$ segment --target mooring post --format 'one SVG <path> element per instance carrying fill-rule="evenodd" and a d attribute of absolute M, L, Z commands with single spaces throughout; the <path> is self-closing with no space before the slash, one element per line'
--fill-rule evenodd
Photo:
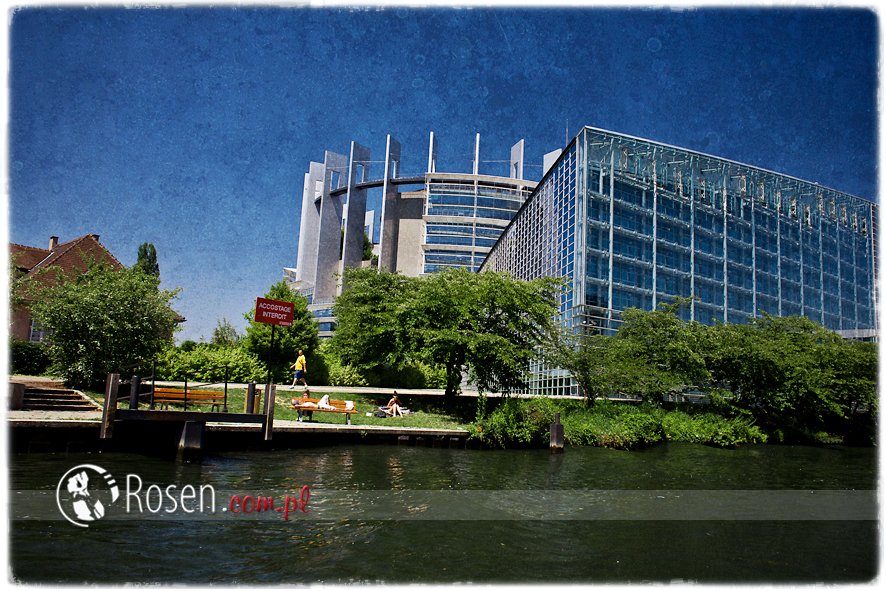
<path fill-rule="evenodd" d="M 224 401 L 223 412 L 226 413 L 228 412 L 227 404 L 228 388 L 228 382 L 229 366 L 225 366 L 225 382 L 224 397 Z"/>
<path fill-rule="evenodd" d="M 141 379 L 138 375 L 133 375 L 131 382 L 131 387 L 129 405 L 129 409 L 138 410 Z"/>
<path fill-rule="evenodd" d="M 265 396 L 265 411 L 264 432 L 263 434 L 265 442 L 272 439 L 273 425 L 273 419 L 275 403 L 276 385 L 274 384 L 268 383 L 266 387 Z"/>
<path fill-rule="evenodd" d="M 202 460 L 202 448 L 205 423 L 201 422 L 187 421 L 181 423 L 177 433 L 178 438 L 178 442 L 176 454 L 176 461 L 182 462 L 197 461 Z"/>
<path fill-rule="evenodd" d="M 252 382 L 247 385 L 247 391 L 245 399 L 244 413 L 249 414 L 254 413 L 254 405 L 256 393 L 256 386 L 255 382 Z"/>
<path fill-rule="evenodd" d="M 103 408 L 102 422 L 100 430 L 100 439 L 108 439 L 112 437 L 117 401 L 117 395 L 119 383 L 119 374 L 108 374 L 107 379 L 105 397 Z"/>
<path fill-rule="evenodd" d="M 550 424 L 550 449 L 552 453 L 562 453 L 564 449 L 564 428 L 560 421 L 560 412 L 555 412 L 555 422 Z"/>
<path fill-rule="evenodd" d="M 150 410 L 154 410 L 154 397 L 156 377 L 156 369 L 157 359 L 153 359 L 152 362 L 151 388 L 149 408 Z"/>

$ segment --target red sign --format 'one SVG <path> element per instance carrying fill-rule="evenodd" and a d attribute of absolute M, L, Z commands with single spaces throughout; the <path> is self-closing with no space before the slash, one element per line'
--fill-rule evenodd
<path fill-rule="evenodd" d="M 294 313 L 294 303 L 290 302 L 273 300 L 258 297 L 256 301 L 256 306 L 255 321 L 263 323 L 291 327 L 292 325 Z"/>

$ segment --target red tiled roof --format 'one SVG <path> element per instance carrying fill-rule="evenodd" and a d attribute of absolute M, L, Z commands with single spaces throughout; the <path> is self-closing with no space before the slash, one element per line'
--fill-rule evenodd
<path fill-rule="evenodd" d="M 45 285 L 56 280 L 59 270 L 66 276 L 86 272 L 90 259 L 109 264 L 115 270 L 121 270 L 125 266 L 103 246 L 99 242 L 99 236 L 90 234 L 61 244 L 50 250 L 10 243 L 10 253 L 14 260 L 13 264 L 27 276 Z M 176 322 L 183 323 L 187 319 L 176 312 Z M 27 299 L 31 299 L 23 293 L 21 294 Z M 38 272 L 44 270 L 43 274 Z"/>
<path fill-rule="evenodd" d="M 34 267 L 51 253 L 49 250 L 26 246 L 10 243 L 10 253 L 12 257 L 13 263 L 17 268 L 26 272 Z"/>
<path fill-rule="evenodd" d="M 16 266 L 25 272 L 25 278 L 34 278 L 39 282 L 45 284 L 55 280 L 60 270 L 65 275 L 79 274 L 87 270 L 90 259 L 109 264 L 115 271 L 124 267 L 98 240 L 98 236 L 89 234 L 56 246 L 51 250 L 42 249 L 14 244 L 10 244 L 10 251 L 13 256 L 18 255 L 15 261 Z"/>

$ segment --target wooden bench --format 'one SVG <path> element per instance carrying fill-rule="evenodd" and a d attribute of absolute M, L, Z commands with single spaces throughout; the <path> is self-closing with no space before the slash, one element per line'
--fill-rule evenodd
<path fill-rule="evenodd" d="M 292 408 L 306 412 L 329 412 L 346 414 L 347 425 L 351 425 L 351 414 L 357 414 L 359 411 L 354 407 L 348 410 L 346 401 L 332 400 L 328 400 L 328 404 L 334 408 L 319 408 L 316 406 L 304 406 L 300 403 L 306 402 L 310 402 L 317 405 L 321 399 L 292 397 Z"/>
<path fill-rule="evenodd" d="M 160 405 L 161 409 L 169 410 L 168 409 L 170 403 L 183 404 L 207 404 L 212 405 L 211 411 L 218 410 L 219 407 L 225 404 L 225 391 L 219 391 L 195 390 L 188 389 L 186 398 L 184 389 L 161 388 L 155 388 L 153 399 L 155 405 Z"/>

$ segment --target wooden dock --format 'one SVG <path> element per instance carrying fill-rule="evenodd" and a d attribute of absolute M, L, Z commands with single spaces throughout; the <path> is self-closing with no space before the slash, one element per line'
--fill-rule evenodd
<path fill-rule="evenodd" d="M 470 447 L 468 431 L 456 429 L 431 429 L 397 426 L 340 424 L 311 421 L 274 420 L 276 385 L 265 388 L 263 413 L 204 412 L 189 410 L 172 410 L 142 409 L 130 399 L 130 409 L 117 408 L 119 375 L 109 374 L 103 407 L 99 410 L 77 412 L 65 408 L 10 411 L 8 418 L 14 452 L 67 451 L 119 451 L 165 456 L 172 452 L 177 461 L 199 460 L 204 454 L 242 449 L 265 449 L 305 447 L 343 443 L 382 443 L 433 447 L 460 448 Z"/>
<path fill-rule="evenodd" d="M 463 430 L 427 429 L 373 425 L 352 425 L 278 420 L 273 424 L 273 438 L 269 441 L 263 440 L 261 424 L 212 422 L 205 423 L 200 453 L 219 453 L 242 450 L 268 450 L 343 444 L 382 444 L 465 449 L 476 447 L 475 442 L 468 440 L 469 433 Z M 118 421 L 115 425 L 115 433 L 112 439 L 100 439 L 101 420 L 68 418 L 27 418 L 20 415 L 35 414 L 18 411 L 7 419 L 14 453 L 41 452 L 124 452 L 171 458 L 175 452 L 174 442 L 179 435 L 173 428 L 177 423 L 161 425 L 137 421 Z M 157 441 L 166 441 L 161 450 L 157 446 Z M 152 442 L 150 449 L 146 447 L 146 441 Z"/>

